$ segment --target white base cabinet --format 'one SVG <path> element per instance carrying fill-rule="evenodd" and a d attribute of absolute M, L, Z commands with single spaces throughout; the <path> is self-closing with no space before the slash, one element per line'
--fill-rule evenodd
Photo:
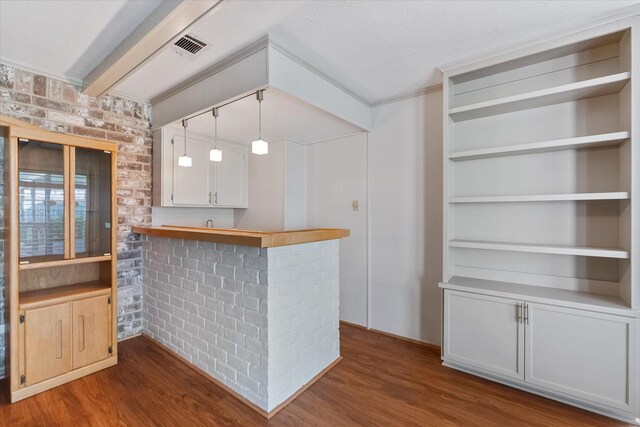
<path fill-rule="evenodd" d="M 546 394 L 574 401 L 608 414 L 629 420 L 634 419 L 637 408 L 638 376 L 638 319 L 636 318 L 519 300 L 445 289 L 444 296 L 444 337 L 443 358 L 446 365 L 477 372 Z"/>
<path fill-rule="evenodd" d="M 510 378 L 524 380 L 523 354 L 524 350 L 524 324 L 517 320 L 520 315 L 520 304 L 510 299 L 453 291 L 445 293 L 445 304 L 444 313 L 447 320 L 444 324 L 445 337 L 443 350 L 445 359 L 461 363 Z"/>
<path fill-rule="evenodd" d="M 543 304 L 527 303 L 528 319 L 525 335 L 525 380 L 529 383 L 563 395 L 604 407 L 634 413 L 636 406 L 638 356 L 636 348 L 637 332 L 637 319 Z"/>
<path fill-rule="evenodd" d="M 221 163 L 209 161 L 209 151 L 212 147 L 212 139 L 187 132 L 186 154 L 193 159 L 191 168 L 178 166 L 178 160 L 185 152 L 184 129 L 172 126 L 167 126 L 153 132 L 153 205 L 164 207 L 197 207 L 248 208 L 248 146 L 222 141 L 218 141 L 218 146 L 223 152 Z"/>

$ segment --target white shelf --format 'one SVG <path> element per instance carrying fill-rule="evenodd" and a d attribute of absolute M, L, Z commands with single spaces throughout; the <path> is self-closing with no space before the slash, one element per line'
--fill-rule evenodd
<path fill-rule="evenodd" d="M 629 252 L 618 248 L 608 248 L 586 247 L 559 245 L 531 244 L 466 240 L 454 239 L 449 241 L 449 247 L 491 250 L 503 251 L 535 253 L 565 255 L 625 259 L 629 259 Z"/>
<path fill-rule="evenodd" d="M 620 92 L 630 79 L 630 72 L 625 72 L 616 74 L 535 91 L 453 108 L 449 109 L 449 116 L 454 121 L 466 120 L 515 111 L 572 101 Z"/>
<path fill-rule="evenodd" d="M 505 146 L 471 150 L 460 151 L 451 153 L 448 157 L 453 161 L 458 161 L 471 160 L 516 155 L 531 154 L 556 151 L 617 145 L 630 138 L 630 132 L 614 132 L 604 134 L 594 135 L 572 138 Z"/>
<path fill-rule="evenodd" d="M 599 294 L 537 286 L 524 285 L 520 284 L 455 276 L 445 283 L 440 283 L 441 288 L 464 291 L 533 302 L 557 304 L 584 309 L 594 309 L 598 311 L 606 311 L 614 314 L 632 317 L 639 317 L 640 311 L 632 310 L 623 300 L 616 296 Z"/>
<path fill-rule="evenodd" d="M 494 196 L 450 197 L 450 203 L 494 203 L 517 202 L 535 202 L 558 201 L 581 201 L 604 200 L 626 200 L 630 197 L 628 192 L 602 192 L 598 193 L 579 193 L 557 194 L 527 195 Z"/>

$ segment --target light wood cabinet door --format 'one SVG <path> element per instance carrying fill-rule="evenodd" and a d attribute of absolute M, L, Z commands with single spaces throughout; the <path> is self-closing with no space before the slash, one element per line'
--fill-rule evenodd
<path fill-rule="evenodd" d="M 456 291 L 445 290 L 444 360 L 458 363 L 490 373 L 520 380 L 524 380 L 524 325 L 521 314 L 522 306 L 521 301 Z"/>
<path fill-rule="evenodd" d="M 29 386 L 65 373 L 71 370 L 72 366 L 70 308 L 69 303 L 65 303 L 47 307 L 28 310 L 25 311 L 24 333 L 25 337 L 25 384 Z"/>
<path fill-rule="evenodd" d="M 73 328 L 73 368 L 76 369 L 99 361 L 105 359 L 109 356 L 109 351 L 111 331 L 111 310 L 107 295 L 72 302 Z"/>
<path fill-rule="evenodd" d="M 242 146 L 229 144 L 218 144 L 223 151 L 223 161 L 215 163 L 214 170 L 213 184 L 214 190 L 213 205 L 221 207 L 247 207 L 248 195 L 247 187 L 248 177 L 248 167 L 247 148 Z"/>
<path fill-rule="evenodd" d="M 638 356 L 637 351 L 637 319 L 540 304 L 528 303 L 528 323 L 526 333 L 525 356 L 526 363 L 525 370 L 526 382 L 546 389 L 601 406 L 632 412 L 636 410 Z"/>

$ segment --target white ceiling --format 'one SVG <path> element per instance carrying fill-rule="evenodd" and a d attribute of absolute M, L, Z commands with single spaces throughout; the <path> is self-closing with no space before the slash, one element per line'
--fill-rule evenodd
<path fill-rule="evenodd" d="M 143 98 L 152 98 L 266 34 L 317 69 L 368 102 L 372 102 L 418 90 L 441 82 L 438 65 L 505 45 L 572 27 L 631 6 L 639 1 L 339 1 L 241 1 L 227 0 L 195 24 L 190 31 L 212 46 L 199 57 L 192 60 L 182 58 L 167 48 L 116 87 L 121 92 Z"/>
<path fill-rule="evenodd" d="M 615 1 L 328 1 L 225 0 L 189 30 L 212 45 L 195 60 L 183 59 L 167 47 L 117 86 L 118 91 L 135 98 L 150 99 L 267 34 L 290 51 L 368 102 L 373 102 L 415 91 L 440 82 L 441 78 L 436 68 L 440 64 L 584 23 L 639 3 L 640 0 Z M 28 1 L 0 0 L 0 60 L 77 82 L 98 64 L 159 5 L 160 0 L 108 0 L 80 1 L 32 0 Z"/>
<path fill-rule="evenodd" d="M 354 125 L 274 88 L 269 88 L 264 93 L 264 99 L 262 103 L 262 139 L 269 141 L 276 141 L 286 139 L 305 144 L 317 142 L 362 131 L 359 127 Z M 258 137 L 258 103 L 255 96 L 250 96 L 219 109 L 218 126 L 218 138 L 247 145 Z M 213 139 L 214 131 L 214 118 L 210 112 L 188 121 L 188 131 Z"/>
<path fill-rule="evenodd" d="M 162 0 L 138 0 L 134 1 L 114 0 L 105 1 L 11 0 L 0 0 L 0 60 L 29 69 L 78 83 L 111 52 L 160 4 Z"/>

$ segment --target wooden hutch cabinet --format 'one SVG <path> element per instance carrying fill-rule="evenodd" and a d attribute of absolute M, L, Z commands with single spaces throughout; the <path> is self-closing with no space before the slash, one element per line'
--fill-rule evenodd
<path fill-rule="evenodd" d="M 5 142 L 5 251 L 9 345 L 7 362 L 11 402 L 17 401 L 113 365 L 117 364 L 116 322 L 117 268 L 116 143 L 50 132 L 22 122 L 0 116 L 0 132 Z"/>

